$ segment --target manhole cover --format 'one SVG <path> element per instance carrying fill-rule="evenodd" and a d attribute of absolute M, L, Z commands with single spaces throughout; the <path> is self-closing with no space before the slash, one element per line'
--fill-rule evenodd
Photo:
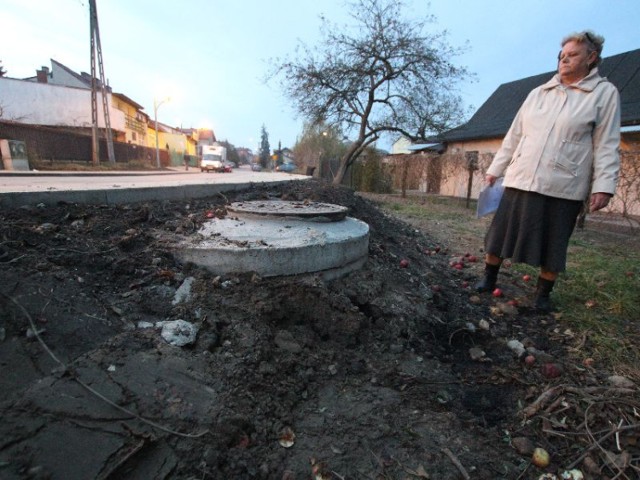
<path fill-rule="evenodd" d="M 346 216 L 348 212 L 348 208 L 342 206 L 317 202 L 299 201 L 288 201 L 274 200 L 272 201 L 261 201 L 239 202 L 233 203 L 227 207 L 228 211 L 240 215 L 253 215 L 279 217 L 292 217 L 314 221 L 328 221 L 335 222 L 343 220 Z"/>

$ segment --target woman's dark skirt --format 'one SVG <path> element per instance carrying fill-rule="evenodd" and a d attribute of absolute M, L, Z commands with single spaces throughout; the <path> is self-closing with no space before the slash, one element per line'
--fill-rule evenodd
<path fill-rule="evenodd" d="M 577 218 L 584 202 L 556 198 L 536 193 L 509 188 L 505 188 L 502 198 L 485 238 L 485 252 L 503 258 L 510 258 L 513 262 L 529 264 L 553 272 L 563 272 L 566 268 L 566 257 L 569 239 L 574 229 Z"/>

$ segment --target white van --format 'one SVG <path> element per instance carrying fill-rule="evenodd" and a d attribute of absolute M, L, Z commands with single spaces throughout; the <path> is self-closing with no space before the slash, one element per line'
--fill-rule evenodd
<path fill-rule="evenodd" d="M 224 172 L 224 170 L 226 159 L 226 148 L 222 146 L 216 145 L 210 146 L 206 145 L 202 147 L 202 154 L 200 164 L 201 172 L 209 171 L 220 172 Z"/>

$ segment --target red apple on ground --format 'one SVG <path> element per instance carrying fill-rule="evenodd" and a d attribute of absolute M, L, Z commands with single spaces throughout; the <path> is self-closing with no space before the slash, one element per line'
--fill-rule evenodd
<path fill-rule="evenodd" d="M 400 267 L 403 268 L 407 268 L 409 265 L 409 261 L 407 259 L 404 259 L 400 260 Z"/>
<path fill-rule="evenodd" d="M 524 276 L 523 274 L 522 280 L 526 282 L 529 282 L 531 280 L 531 276 L 527 274 L 525 274 Z"/>
<path fill-rule="evenodd" d="M 524 361 L 527 366 L 532 366 L 535 364 L 536 360 L 535 356 L 531 355 L 527 355 L 524 360 Z"/>
<path fill-rule="evenodd" d="M 548 378 L 555 378 L 561 375 L 561 371 L 560 367 L 556 364 L 552 363 L 546 363 L 541 367 L 541 371 L 544 376 Z"/>
<path fill-rule="evenodd" d="M 499 288 L 495 288 L 492 293 L 493 296 L 496 297 L 502 297 L 503 293 L 501 289 Z"/>

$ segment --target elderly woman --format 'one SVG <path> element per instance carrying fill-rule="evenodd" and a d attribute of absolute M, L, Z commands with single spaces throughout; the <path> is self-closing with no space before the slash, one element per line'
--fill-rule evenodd
<path fill-rule="evenodd" d="M 589 210 L 593 212 L 606 207 L 615 191 L 619 169 L 620 115 L 619 93 L 614 85 L 598 74 L 604 38 L 588 30 L 564 37 L 558 60 L 558 72 L 551 80 L 530 92 L 515 118 L 500 148 L 486 173 L 486 182 L 491 185 L 504 174 L 504 194 L 485 238 L 485 276 L 475 287 L 480 292 L 492 291 L 495 287 L 501 263 L 506 258 L 540 268 L 533 308 L 546 312 L 552 311 L 550 295 L 559 273 L 565 271 L 568 243 L 578 216 L 590 192 Z"/>

